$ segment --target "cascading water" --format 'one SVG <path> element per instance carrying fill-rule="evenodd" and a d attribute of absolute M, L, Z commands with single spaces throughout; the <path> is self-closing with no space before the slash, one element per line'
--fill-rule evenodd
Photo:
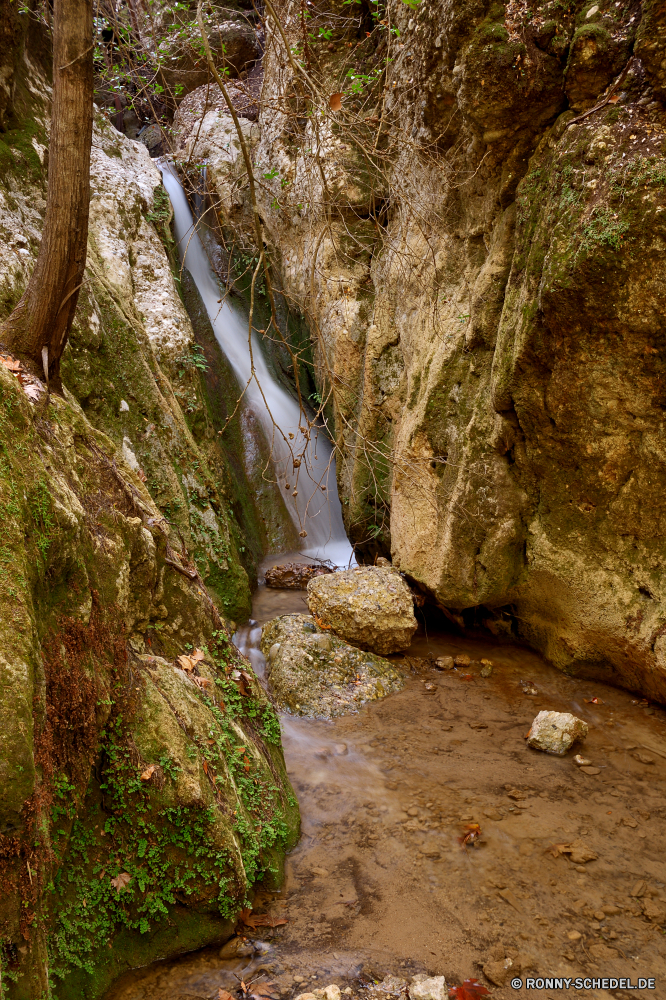
<path fill-rule="evenodd" d="M 245 399 L 259 420 L 269 444 L 276 473 L 289 513 L 300 531 L 307 531 L 303 552 L 310 557 L 329 560 L 339 567 L 353 563 L 353 551 L 345 533 L 337 490 L 335 461 L 330 443 L 324 432 L 314 427 L 304 433 L 302 415 L 297 402 L 277 383 L 270 373 L 257 338 L 252 334 L 252 358 L 250 352 L 247 320 L 221 295 L 220 287 L 198 236 L 187 198 L 172 164 L 163 161 L 159 167 L 174 210 L 174 233 L 182 263 L 190 273 L 199 291 L 219 345 L 229 360 L 242 389 L 246 388 Z M 300 461 L 300 466 L 294 467 L 294 458 Z M 290 490 L 283 489 L 288 481 Z"/>

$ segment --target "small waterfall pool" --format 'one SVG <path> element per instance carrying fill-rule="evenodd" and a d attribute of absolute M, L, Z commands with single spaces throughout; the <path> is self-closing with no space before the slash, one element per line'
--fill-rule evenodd
<path fill-rule="evenodd" d="M 250 333 L 248 319 L 225 297 L 200 240 L 188 201 L 173 164 L 163 161 L 160 165 L 164 185 L 169 195 L 174 211 L 174 232 L 182 264 L 188 270 L 197 286 L 219 344 L 231 364 L 246 402 L 259 420 L 270 448 L 277 479 L 288 510 L 299 532 L 304 538 L 302 553 L 311 558 L 329 560 L 337 566 L 346 566 L 354 562 L 353 551 L 345 532 L 337 490 L 335 458 L 331 444 L 324 431 L 316 426 L 310 426 L 298 403 L 271 375 L 255 329 Z"/>

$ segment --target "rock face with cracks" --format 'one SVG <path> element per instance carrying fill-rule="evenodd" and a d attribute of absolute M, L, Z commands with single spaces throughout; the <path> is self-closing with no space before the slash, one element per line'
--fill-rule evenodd
<path fill-rule="evenodd" d="M 564 755 L 575 742 L 584 740 L 588 732 L 588 724 L 570 713 L 563 713 L 552 711 L 540 711 L 533 721 L 527 737 L 527 745 L 531 748 L 558 755 Z"/>
<path fill-rule="evenodd" d="M 408 647 L 417 628 L 411 591 L 398 572 L 392 569 L 375 567 L 357 567 L 314 578 L 307 584 L 308 608 L 323 627 L 362 649 L 370 650 L 381 655 L 402 651 Z"/>
<path fill-rule="evenodd" d="M 303 122 L 303 142 L 295 142 L 290 101 L 298 86 L 276 31 L 267 36 L 263 109 L 255 151 L 261 217 L 292 307 L 309 318 L 323 393 L 331 392 L 339 446 L 338 473 L 347 533 L 365 558 L 388 557 L 463 629 L 473 625 L 526 642 L 563 671 L 601 678 L 666 701 L 666 507 L 663 407 L 666 286 L 662 264 L 666 214 L 665 7 L 655 0 L 636 8 L 596 9 L 581 0 L 555 7 L 447 0 L 413 6 L 390 0 L 389 23 L 401 32 L 397 43 L 379 29 L 366 42 L 337 19 L 335 41 L 316 53 L 329 94 L 344 89 L 344 114 Z M 285 17 L 290 44 L 298 44 L 298 5 L 287 5 Z M 625 70 L 614 100 L 578 122 L 572 120 L 594 107 Z M 387 150 L 373 174 L 363 150 Z M 345 82 L 348 70 L 358 82 L 358 96 Z M 347 127 L 344 115 L 357 115 L 359 127 Z"/>
<path fill-rule="evenodd" d="M 404 684 L 404 675 L 394 664 L 374 654 L 361 651 L 321 628 L 308 615 L 288 615 L 274 619 L 263 627 L 261 647 L 267 659 L 267 674 L 278 705 L 293 714 L 329 718 L 333 718 L 357 710 L 366 702 L 376 700 L 401 689 Z"/>

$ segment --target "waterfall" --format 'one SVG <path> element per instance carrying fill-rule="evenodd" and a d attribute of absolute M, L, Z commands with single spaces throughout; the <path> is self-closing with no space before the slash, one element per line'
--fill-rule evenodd
<path fill-rule="evenodd" d="M 337 489 L 335 461 L 331 444 L 323 430 L 311 426 L 307 439 L 303 426 L 304 421 L 297 402 L 270 374 L 260 345 L 253 330 L 251 361 L 248 337 L 248 321 L 224 296 L 199 238 L 186 196 L 173 165 L 165 161 L 158 164 L 174 211 L 174 233 L 181 260 L 197 286 L 219 344 L 234 370 L 241 390 L 247 385 L 244 399 L 259 420 L 270 448 L 276 476 L 288 510 L 299 532 L 306 531 L 302 552 L 309 557 L 329 560 L 339 567 L 354 561 L 352 549 L 345 532 Z M 302 460 L 299 468 L 294 468 L 294 458 Z"/>

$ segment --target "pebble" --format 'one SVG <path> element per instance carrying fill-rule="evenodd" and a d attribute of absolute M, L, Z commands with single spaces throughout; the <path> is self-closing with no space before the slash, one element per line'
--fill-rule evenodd
<path fill-rule="evenodd" d="M 582 938 L 582 934 L 579 931 L 573 930 L 568 932 L 567 931 L 567 935 L 568 940 L 574 942 L 579 940 Z"/>
<path fill-rule="evenodd" d="M 453 660 L 455 667 L 466 667 L 470 665 L 471 659 L 469 655 L 465 654 L 460 654 L 453 658 L 455 659 Z"/>
<path fill-rule="evenodd" d="M 592 761 L 583 757 L 582 755 L 576 754 L 573 758 L 574 763 L 578 765 L 579 767 L 583 767 L 592 765 Z"/>
<path fill-rule="evenodd" d="M 454 661 L 453 657 L 449 656 L 439 656 L 435 661 L 435 665 L 438 669 L 443 670 L 449 670 L 453 669 L 454 665 Z"/>
<path fill-rule="evenodd" d="M 581 766 L 580 769 L 583 773 L 590 775 L 597 775 L 601 773 L 601 769 L 597 767 L 591 766 Z"/>

